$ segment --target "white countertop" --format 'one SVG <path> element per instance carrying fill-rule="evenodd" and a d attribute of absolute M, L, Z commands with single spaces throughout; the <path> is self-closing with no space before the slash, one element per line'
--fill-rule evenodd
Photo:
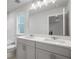
<path fill-rule="evenodd" d="M 64 47 L 71 48 L 71 40 L 65 39 L 63 39 L 65 43 L 60 42 L 48 41 L 44 40 L 48 38 L 43 37 L 39 37 L 35 36 L 34 37 L 26 36 L 19 36 L 16 38 L 20 38 L 29 40 L 38 42 L 45 43 L 53 45 L 61 46 Z M 62 40 L 62 39 L 61 38 L 61 40 Z"/>

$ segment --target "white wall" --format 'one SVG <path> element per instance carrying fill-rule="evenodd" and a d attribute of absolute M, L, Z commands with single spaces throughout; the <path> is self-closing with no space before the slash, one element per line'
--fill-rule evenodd
<path fill-rule="evenodd" d="M 30 14 L 29 18 L 30 22 L 30 33 L 35 34 L 48 34 L 49 32 L 49 25 L 48 16 L 51 15 L 55 15 L 63 13 L 63 8 L 59 8 L 57 9 L 53 9 L 41 11 L 42 12 L 37 13 L 33 14 L 35 13 L 31 14 Z"/>
<path fill-rule="evenodd" d="M 16 41 L 16 37 L 18 36 L 17 33 L 16 29 L 17 31 L 17 25 L 16 27 L 17 23 L 17 16 L 21 14 L 25 15 L 26 17 L 25 32 L 25 34 L 24 35 L 29 32 L 29 28 L 28 25 L 29 27 L 28 22 L 29 24 L 28 20 L 28 16 L 27 9 L 29 9 L 25 6 L 20 6 L 22 7 L 18 8 L 15 10 L 9 13 L 8 12 L 7 19 L 7 37 L 8 43 L 11 41 Z"/>
<path fill-rule="evenodd" d="M 16 38 L 16 21 L 15 16 L 15 12 L 11 12 L 13 13 L 9 13 L 7 16 L 7 40 L 10 41 L 14 41 Z M 8 43 L 9 43 L 9 42 L 8 41 Z"/>

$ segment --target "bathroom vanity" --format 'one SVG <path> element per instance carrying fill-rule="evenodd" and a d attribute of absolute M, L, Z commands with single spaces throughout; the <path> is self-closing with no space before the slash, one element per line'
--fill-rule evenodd
<path fill-rule="evenodd" d="M 40 37 L 30 37 L 20 36 L 22 37 L 18 37 L 17 40 L 17 59 L 71 59 L 71 51 L 70 40 L 67 40 L 63 41 L 65 40 L 57 41 L 50 41 L 50 39 L 48 39 Z"/>

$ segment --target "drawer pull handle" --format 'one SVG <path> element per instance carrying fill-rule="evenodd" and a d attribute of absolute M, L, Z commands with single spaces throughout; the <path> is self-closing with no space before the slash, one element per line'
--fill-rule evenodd
<path fill-rule="evenodd" d="M 26 45 L 24 44 L 23 43 L 22 47 L 25 52 L 26 49 Z"/>

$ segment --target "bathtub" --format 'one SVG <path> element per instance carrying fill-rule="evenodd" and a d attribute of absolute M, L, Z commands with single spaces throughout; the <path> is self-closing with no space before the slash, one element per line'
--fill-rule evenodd
<path fill-rule="evenodd" d="M 12 42 L 8 42 L 7 47 L 7 58 L 10 59 L 10 58 L 15 56 L 16 54 L 16 46 L 14 41 L 10 41 Z"/>

